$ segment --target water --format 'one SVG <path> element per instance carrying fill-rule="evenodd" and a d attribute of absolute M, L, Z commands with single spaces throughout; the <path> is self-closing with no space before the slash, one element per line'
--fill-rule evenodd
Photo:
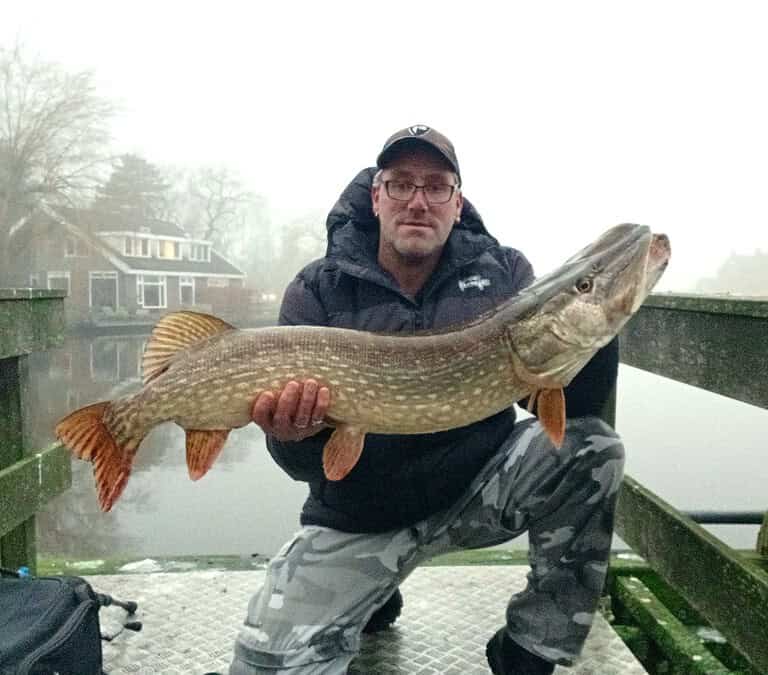
<path fill-rule="evenodd" d="M 290 479 L 274 464 L 265 447 L 263 434 L 256 425 L 233 431 L 216 464 L 204 478 L 194 483 L 187 478 L 183 431 L 170 423 L 154 430 L 141 445 L 130 481 L 113 510 L 105 515 L 99 510 L 90 463 L 73 460 L 73 488 L 52 501 L 39 516 L 39 549 L 42 554 L 81 558 L 113 556 L 165 556 L 205 554 L 271 555 L 298 528 L 298 516 L 307 487 Z M 620 372 L 617 423 L 627 449 L 627 472 L 680 509 L 765 509 L 767 411 L 708 393 L 622 365 Z M 62 348 L 30 356 L 30 384 L 27 420 L 34 447 L 43 447 L 53 440 L 53 427 L 58 419 L 77 407 L 134 391 L 139 388 L 140 361 L 146 336 L 70 338 Z M 719 526 L 710 529 L 732 546 L 753 548 L 759 528 L 750 526 Z M 524 537 L 509 544 L 513 547 L 525 547 Z"/>

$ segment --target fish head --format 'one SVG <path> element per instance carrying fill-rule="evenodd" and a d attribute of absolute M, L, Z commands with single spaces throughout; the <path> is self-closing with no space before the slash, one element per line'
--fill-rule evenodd
<path fill-rule="evenodd" d="M 518 317 L 506 325 L 519 376 L 537 388 L 554 388 L 566 386 L 595 353 L 614 338 L 629 319 L 638 309 L 660 278 L 669 261 L 670 245 L 666 235 L 653 233 L 646 225 L 623 224 L 609 229 L 595 241 L 570 258 L 557 270 L 537 280 L 522 293 Z"/>

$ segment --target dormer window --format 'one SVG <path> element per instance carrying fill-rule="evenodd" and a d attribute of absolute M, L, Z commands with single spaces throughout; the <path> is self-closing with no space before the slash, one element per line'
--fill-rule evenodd
<path fill-rule="evenodd" d="M 136 257 L 150 257 L 150 240 L 146 238 L 125 237 L 124 242 L 124 255 Z"/>
<path fill-rule="evenodd" d="M 166 259 L 181 259 L 181 243 L 168 240 L 160 240 L 158 243 L 158 257 Z"/>
<path fill-rule="evenodd" d="M 203 244 L 190 244 L 190 260 L 195 261 L 210 262 L 210 246 Z"/>

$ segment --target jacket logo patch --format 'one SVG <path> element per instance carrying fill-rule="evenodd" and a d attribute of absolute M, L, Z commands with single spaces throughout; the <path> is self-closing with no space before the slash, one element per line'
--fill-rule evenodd
<path fill-rule="evenodd" d="M 408 128 L 409 133 L 414 136 L 418 136 L 423 134 L 429 131 L 429 127 L 425 125 L 414 125 Z"/>
<path fill-rule="evenodd" d="M 462 292 L 469 288 L 474 287 L 481 291 L 492 284 L 488 278 L 481 277 L 480 275 L 475 274 L 458 281 L 458 287 Z"/>

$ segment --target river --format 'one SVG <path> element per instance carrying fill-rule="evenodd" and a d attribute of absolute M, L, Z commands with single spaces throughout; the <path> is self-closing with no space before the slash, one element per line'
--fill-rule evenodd
<path fill-rule="evenodd" d="M 183 431 L 171 423 L 154 429 L 141 446 L 130 482 L 110 514 L 99 511 L 90 464 L 73 459 L 73 488 L 50 502 L 38 518 L 39 552 L 43 555 L 59 555 L 77 559 L 107 556 L 167 556 L 215 554 L 270 555 L 298 528 L 298 515 L 307 487 L 290 479 L 274 464 L 265 448 L 263 433 L 254 425 L 233 431 L 216 464 L 202 480 L 192 483 L 186 473 Z M 624 365 L 620 368 L 616 424 L 627 449 L 627 472 L 679 509 L 766 510 L 766 438 L 768 411 L 655 376 Z M 53 440 L 53 427 L 59 418 L 77 407 L 138 390 L 140 362 L 146 336 L 70 337 L 62 348 L 32 355 L 29 360 L 30 387 L 26 415 L 34 447 L 43 447 Z M 743 548 L 754 548 L 757 526 L 717 526 L 709 529 L 729 544 Z M 509 543 L 512 548 L 525 547 L 525 537 Z"/>

